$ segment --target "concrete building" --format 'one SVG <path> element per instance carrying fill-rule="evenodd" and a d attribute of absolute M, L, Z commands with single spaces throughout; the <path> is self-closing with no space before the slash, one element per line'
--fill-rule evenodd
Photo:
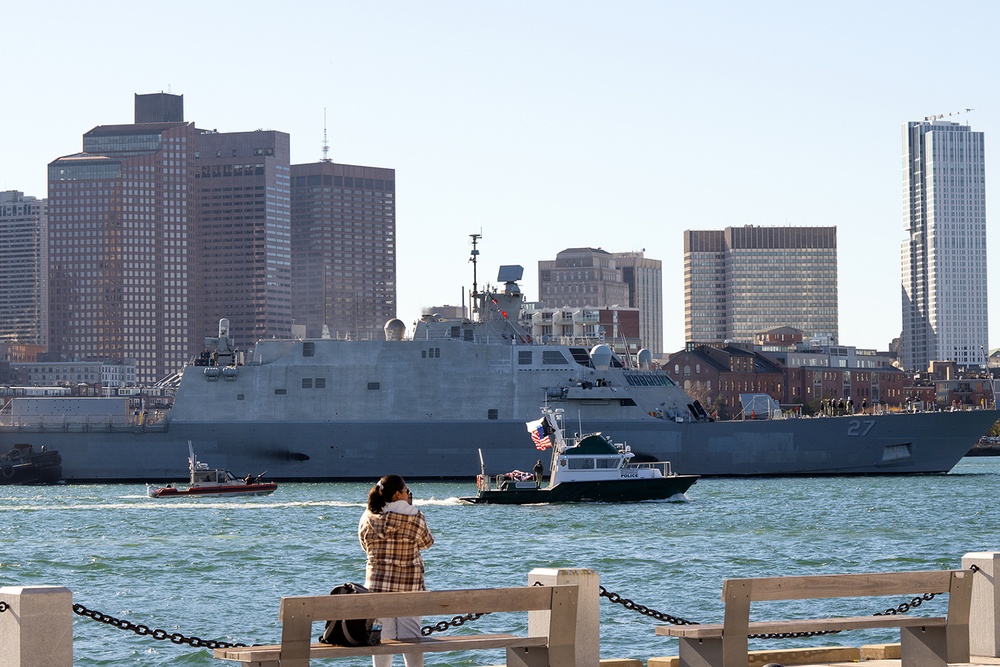
<path fill-rule="evenodd" d="M 385 323 L 396 316 L 396 230 L 395 173 L 393 169 L 340 164 L 328 161 L 291 166 L 291 243 L 293 287 L 292 314 L 296 325 L 305 325 L 305 337 L 320 337 L 325 328 L 333 338 L 383 339 Z"/>
<path fill-rule="evenodd" d="M 751 342 L 756 332 L 787 326 L 800 329 L 806 338 L 824 340 L 829 344 L 835 344 L 839 336 L 837 282 L 837 248 L 835 227 L 759 227 L 749 225 L 742 227 L 729 227 L 723 230 L 684 231 L 684 248 L 685 336 L 688 342 L 716 343 L 726 341 Z"/>
<path fill-rule="evenodd" d="M 31 363 L 12 364 L 20 379 L 26 384 L 32 386 L 67 386 L 81 384 L 98 384 L 106 388 L 115 388 L 130 387 L 136 385 L 136 365 L 131 363 L 121 364 L 110 364 L 99 362 L 37 362 Z"/>
<path fill-rule="evenodd" d="M 541 260 L 538 265 L 539 285 L 539 303 L 543 309 L 567 309 L 579 308 L 612 310 L 633 308 L 638 311 L 640 345 L 656 355 L 662 353 L 663 322 L 662 299 L 662 261 L 645 258 L 642 252 L 611 253 L 599 248 L 571 248 L 559 252 L 555 260 Z"/>
<path fill-rule="evenodd" d="M 644 346 L 655 356 L 663 353 L 663 320 L 664 322 L 662 287 L 663 280 L 661 260 L 646 258 L 643 251 L 613 253 L 614 260 L 622 273 L 622 279 L 628 287 L 628 306 L 638 309 L 639 319 L 639 338 Z"/>
<path fill-rule="evenodd" d="M 961 365 L 983 364 L 988 342 L 987 268 L 984 135 L 958 123 L 937 120 L 910 122 L 903 126 L 903 164 L 904 226 L 907 236 L 901 251 L 902 300 L 902 362 L 907 371 L 926 371 L 931 361 L 954 361 Z"/>
<path fill-rule="evenodd" d="M 0 342 L 46 345 L 48 306 L 46 264 L 48 247 L 45 241 L 48 225 L 46 200 L 24 195 L 21 191 L 0 192 Z"/>
<path fill-rule="evenodd" d="M 560 308 L 536 308 L 524 310 L 521 323 L 534 340 L 544 342 L 557 342 L 564 345 L 593 347 L 598 344 L 605 343 L 618 353 L 629 356 L 632 360 L 643 346 L 640 334 L 640 312 L 635 308 L 627 307 L 593 308 L 568 307 Z"/>

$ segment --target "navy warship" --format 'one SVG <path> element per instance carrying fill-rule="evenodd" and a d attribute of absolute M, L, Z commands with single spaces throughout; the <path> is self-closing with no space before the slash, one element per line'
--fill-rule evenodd
<path fill-rule="evenodd" d="M 715 421 L 663 371 L 614 353 L 609 346 L 534 340 L 517 319 L 523 300 L 519 285 L 521 266 L 503 266 L 496 286 L 472 291 L 473 318 L 422 317 L 410 333 L 398 318 L 386 323 L 384 340 L 293 339 L 259 341 L 250 351 L 235 350 L 224 318 L 217 338 L 205 338 L 213 352 L 183 369 L 172 408 L 161 415 L 135 420 L 118 398 L 15 398 L 0 419 L 0 452 L 21 441 L 61 452 L 62 478 L 68 482 L 136 482 L 173 479 L 189 445 L 218 466 L 238 473 L 265 470 L 273 481 L 373 480 L 388 472 L 424 479 L 473 478 L 479 471 L 479 449 L 497 471 L 529 466 L 536 453 L 524 436 L 525 423 L 539 418 L 541 407 L 560 408 L 581 433 L 607 432 L 648 460 L 669 461 L 678 473 L 706 476 L 761 476 L 940 473 L 949 472 L 999 417 L 994 410 Z"/>

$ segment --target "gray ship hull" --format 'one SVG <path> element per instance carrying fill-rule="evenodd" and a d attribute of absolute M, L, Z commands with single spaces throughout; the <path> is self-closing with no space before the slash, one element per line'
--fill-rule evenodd
<path fill-rule="evenodd" d="M 224 364 L 186 367 L 172 407 L 165 415 L 131 416 L 121 402 L 117 414 L 106 414 L 110 399 L 19 399 L 0 419 L 0 452 L 21 441 L 59 451 L 65 480 L 72 482 L 161 482 L 186 478 L 189 440 L 202 459 L 241 476 L 266 470 L 268 480 L 372 480 L 390 472 L 417 479 L 470 478 L 478 473 L 480 448 L 490 474 L 530 468 L 538 457 L 524 424 L 539 418 L 542 405 L 563 409 L 568 431 L 602 432 L 655 460 L 670 461 L 675 473 L 707 476 L 812 475 L 933 473 L 949 471 L 999 417 L 995 410 L 713 422 L 664 371 L 628 367 L 604 346 L 534 344 L 521 334 L 512 335 L 512 323 L 496 315 L 483 322 L 433 320 L 421 323 L 411 339 L 381 341 L 261 340 L 244 365 L 234 353 Z M 503 308 L 515 309 L 518 295 L 496 296 Z"/>
<path fill-rule="evenodd" d="M 521 421 L 404 421 L 209 423 L 171 423 L 166 427 L 137 427 L 120 432 L 96 431 L 20 430 L 15 438 L 61 452 L 64 479 L 70 482 L 160 482 L 185 479 L 188 440 L 203 459 L 240 476 L 267 470 L 267 477 L 276 481 L 309 480 L 372 480 L 392 471 L 409 478 L 473 478 L 479 471 L 479 448 L 483 452 L 488 474 L 530 468 L 537 455 Z M 998 417 L 994 411 L 975 411 L 737 422 L 583 421 L 583 431 L 603 431 L 630 445 L 637 454 L 670 461 L 675 472 L 708 476 L 814 475 L 939 473 L 949 471 Z M 12 438 L 12 433 L 0 430 L 0 448 Z"/>

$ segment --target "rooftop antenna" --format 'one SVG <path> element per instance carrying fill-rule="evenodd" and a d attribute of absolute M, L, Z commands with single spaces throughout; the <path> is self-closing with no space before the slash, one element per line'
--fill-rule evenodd
<path fill-rule="evenodd" d="M 473 263 L 473 281 L 471 298 L 470 299 L 473 313 L 478 312 L 478 304 L 476 299 L 478 295 L 477 286 L 477 263 L 479 252 L 477 248 L 478 241 L 482 238 L 482 233 L 477 234 L 470 234 L 472 248 L 469 261 Z"/>
<path fill-rule="evenodd" d="M 322 158 L 322 162 L 331 162 L 331 160 L 328 156 L 329 150 L 329 146 L 327 136 L 327 110 L 328 109 L 324 108 L 324 129 L 323 133 Z"/>

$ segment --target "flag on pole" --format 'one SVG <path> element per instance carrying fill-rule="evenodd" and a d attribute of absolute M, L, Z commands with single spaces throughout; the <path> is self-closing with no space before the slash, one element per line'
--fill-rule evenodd
<path fill-rule="evenodd" d="M 544 450 L 553 445 L 548 430 L 546 427 L 544 417 L 526 424 L 527 429 L 531 436 L 532 440 L 538 450 Z"/>

